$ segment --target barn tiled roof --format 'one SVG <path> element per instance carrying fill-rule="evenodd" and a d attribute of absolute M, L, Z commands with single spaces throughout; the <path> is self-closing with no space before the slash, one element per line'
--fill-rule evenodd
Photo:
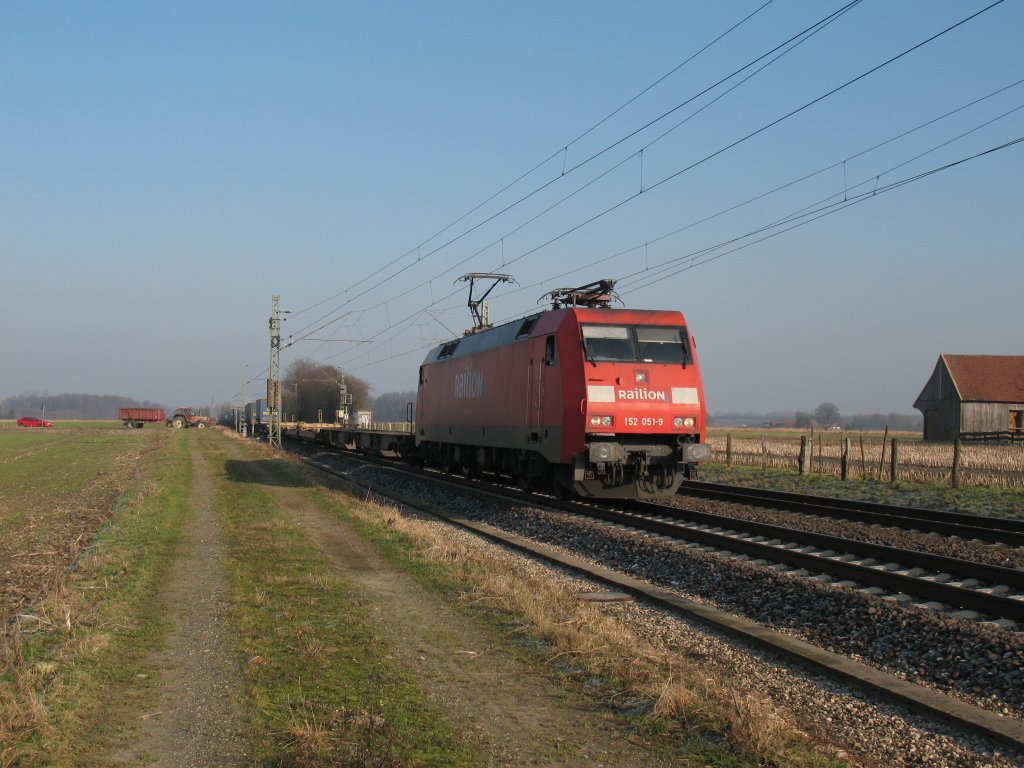
<path fill-rule="evenodd" d="M 942 358 L 959 393 L 961 401 L 973 402 L 1024 403 L 1024 356 L 996 355 L 955 355 L 943 354 Z"/>

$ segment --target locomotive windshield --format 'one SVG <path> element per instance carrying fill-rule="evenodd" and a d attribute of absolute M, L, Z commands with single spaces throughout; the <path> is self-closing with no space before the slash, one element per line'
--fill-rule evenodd
<path fill-rule="evenodd" d="M 685 328 L 660 326 L 653 327 L 637 326 L 636 332 L 639 348 L 640 361 L 646 362 L 676 364 L 687 364 L 692 362 Z"/>
<path fill-rule="evenodd" d="M 596 362 L 639 362 L 669 364 L 688 364 L 693 362 L 687 340 L 685 327 L 657 326 L 582 325 L 582 332 L 587 359 Z"/>
<path fill-rule="evenodd" d="M 636 360 L 636 347 L 631 328 L 627 326 L 617 326 L 605 325 L 597 326 L 583 325 L 582 330 L 587 358 L 593 361 L 616 361 L 627 362 Z"/>

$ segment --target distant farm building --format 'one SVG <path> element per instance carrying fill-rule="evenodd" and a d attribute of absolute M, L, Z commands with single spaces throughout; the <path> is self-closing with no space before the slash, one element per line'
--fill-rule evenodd
<path fill-rule="evenodd" d="M 939 359 L 932 375 L 913 406 L 924 414 L 924 439 L 929 441 L 974 440 L 993 442 L 1002 441 L 1024 441 L 1024 356 L 992 355 L 943 355 Z"/>

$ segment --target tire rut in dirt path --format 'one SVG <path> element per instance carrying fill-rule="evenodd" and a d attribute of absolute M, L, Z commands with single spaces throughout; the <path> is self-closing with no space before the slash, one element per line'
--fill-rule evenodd
<path fill-rule="evenodd" d="M 117 739 L 117 750 L 105 757 L 104 764 L 119 766 L 141 765 L 180 768 L 241 765 L 248 746 L 243 736 L 239 706 L 242 690 L 240 664 L 227 637 L 227 583 L 220 566 L 224 555 L 220 529 L 213 503 L 214 491 L 206 463 L 196 445 L 202 435 L 188 434 L 193 476 L 189 500 L 196 517 L 186 532 L 183 550 L 171 569 L 159 598 L 172 625 L 164 647 L 151 653 L 143 662 L 143 669 L 154 670 L 156 689 L 155 701 L 147 701 L 145 711 L 132 713 L 139 727 Z"/>
<path fill-rule="evenodd" d="M 282 513 L 302 530 L 307 538 L 372 605 L 375 624 L 389 642 L 393 658 L 415 674 L 435 705 L 447 712 L 493 766 L 657 766 L 663 764 L 641 746 L 627 740 L 610 715 L 568 699 L 566 691 L 505 650 L 491 647 L 494 639 L 438 597 L 420 587 L 412 578 L 384 560 L 374 548 L 333 516 L 306 500 L 298 490 L 280 486 L 258 461 L 250 461 L 250 469 L 267 484 Z"/>

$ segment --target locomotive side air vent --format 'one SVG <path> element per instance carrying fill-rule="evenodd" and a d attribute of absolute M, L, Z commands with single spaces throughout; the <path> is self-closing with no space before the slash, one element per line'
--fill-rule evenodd
<path fill-rule="evenodd" d="M 454 340 L 443 345 L 438 355 L 437 359 L 443 359 L 451 357 L 458 346 L 460 340 Z"/>
<path fill-rule="evenodd" d="M 517 340 L 528 337 L 536 323 L 539 316 L 533 316 L 524 320 L 518 330 L 515 337 Z"/>

